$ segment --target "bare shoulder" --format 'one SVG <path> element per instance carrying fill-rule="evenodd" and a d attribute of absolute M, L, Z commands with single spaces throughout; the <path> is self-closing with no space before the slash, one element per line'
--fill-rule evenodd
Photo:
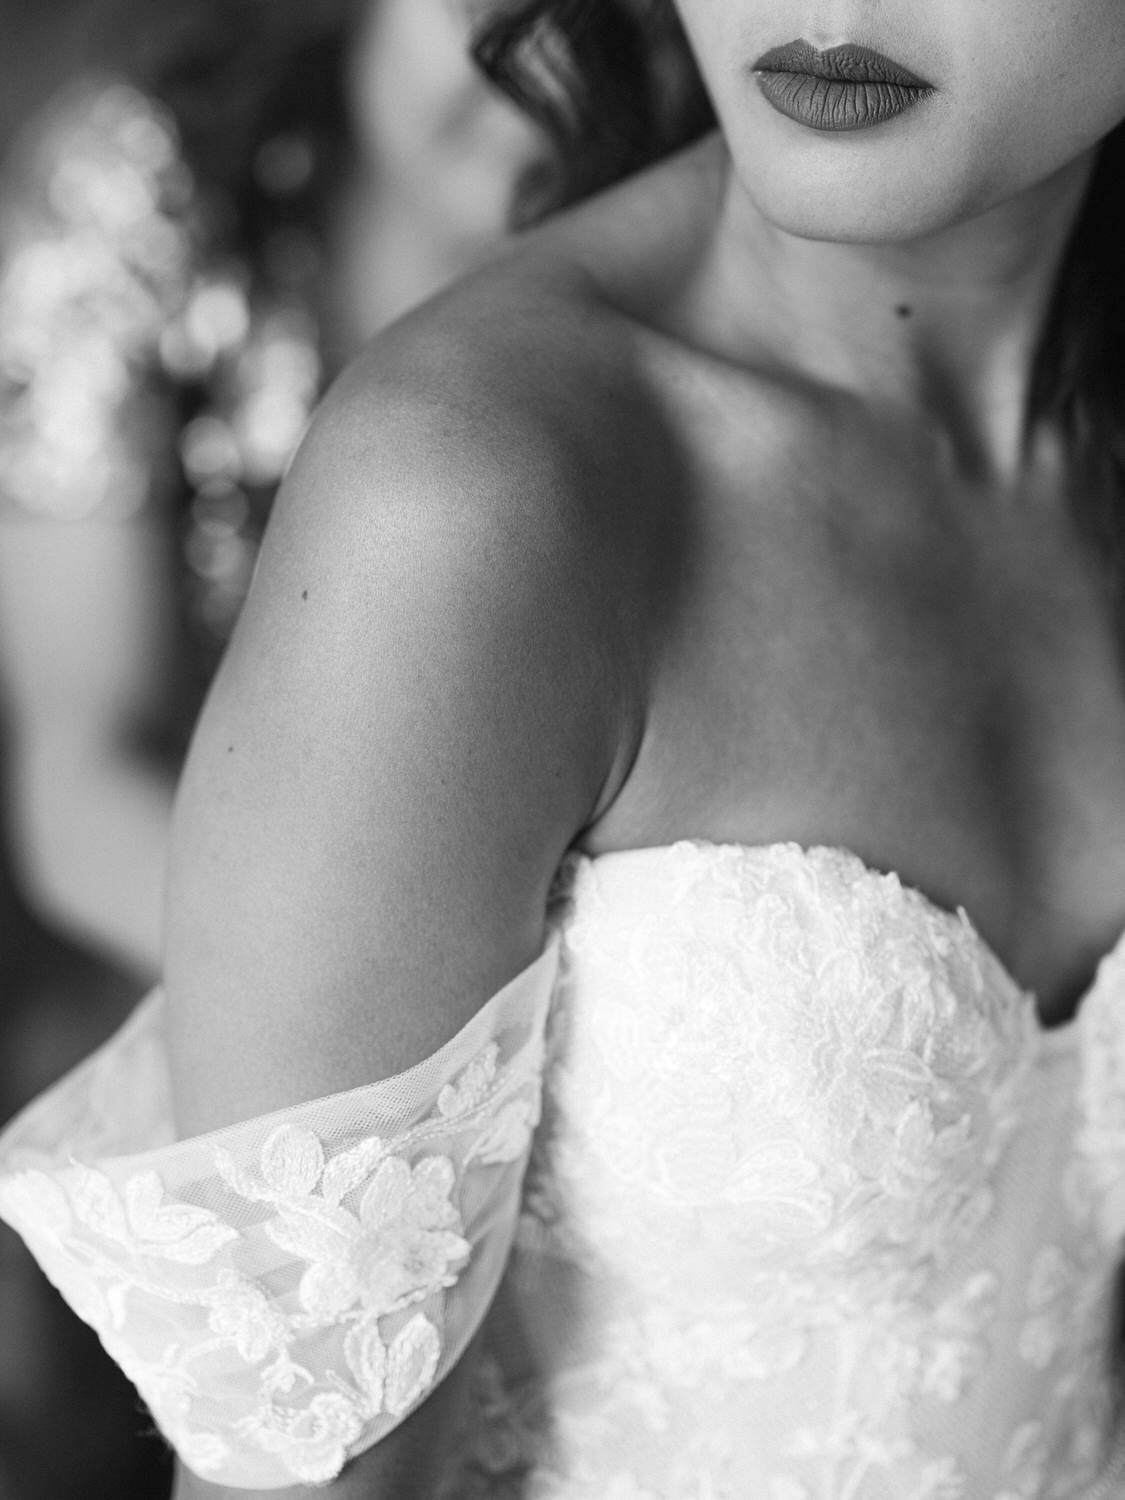
<path fill-rule="evenodd" d="M 282 488 L 245 610 L 196 733 L 176 807 L 166 968 L 180 1127 L 194 1132 L 395 1074 L 433 1052 L 542 948 L 547 891 L 563 854 L 618 781 L 635 737 L 639 695 L 627 559 L 604 501 L 614 484 L 604 465 L 611 420 L 600 410 L 601 441 L 577 438 L 596 408 L 564 361 L 533 365 L 534 351 L 564 346 L 563 338 L 502 339 L 498 297 L 524 297 L 483 287 L 481 304 L 449 303 L 397 329 L 343 378 L 318 416 Z"/>
<path fill-rule="evenodd" d="M 332 389 L 297 457 L 273 523 L 264 576 L 281 580 L 290 561 L 311 578 L 320 558 L 329 569 L 372 570 L 367 587 L 382 590 L 390 566 L 400 584 L 421 568 L 444 609 L 495 615 L 496 626 L 539 651 L 525 663 L 552 683 L 552 694 L 590 721 L 591 693 L 602 678 L 588 666 L 596 657 L 612 682 L 612 702 L 637 711 L 643 684 L 632 675 L 643 653 L 668 475 L 674 464 L 675 432 L 637 354 L 637 330 L 570 247 L 549 242 L 474 277 L 386 332 Z M 559 654 L 585 652 L 587 668 L 576 672 Z"/>
<path fill-rule="evenodd" d="M 549 578 L 552 605 L 577 611 L 604 642 L 613 641 L 613 601 L 632 600 L 643 615 L 645 587 L 661 542 L 660 517 L 677 463 L 678 428 L 646 353 L 654 305 L 674 295 L 720 187 L 711 153 L 697 152 L 618 188 L 528 237 L 502 259 L 401 321 L 374 342 L 331 392 L 298 459 L 281 511 L 299 526 L 319 531 L 325 517 L 355 510 L 354 522 L 372 548 L 382 548 L 384 527 L 432 527 L 434 538 L 457 534 L 472 547 L 488 548 L 498 592 L 537 590 Z"/>
<path fill-rule="evenodd" d="M 584 300 L 561 284 L 566 278 L 534 274 L 486 275 L 391 329 L 348 371 L 329 395 L 299 455 L 283 507 L 305 509 L 305 520 L 317 527 L 325 505 L 337 515 L 354 502 L 375 526 L 410 516 L 420 523 L 440 513 L 443 526 L 462 525 L 482 538 L 496 527 L 508 540 L 496 563 L 532 568 L 544 551 L 581 552 L 599 518 L 590 483 L 601 453 L 618 424 L 603 398 L 618 385 L 605 357 L 612 335 L 602 328 L 603 348 L 595 353 L 588 343 L 598 319 Z"/>
<path fill-rule="evenodd" d="M 650 468 L 655 481 L 661 421 L 639 379 L 622 321 L 598 303 L 579 267 L 535 259 L 483 275 L 390 330 L 337 383 L 314 423 L 281 496 L 260 593 L 288 590 L 307 605 L 320 594 L 317 569 L 353 575 L 350 609 L 376 608 L 390 587 L 404 606 L 461 620 L 477 644 L 488 642 L 472 669 L 489 675 L 503 662 L 506 682 L 528 694 L 544 683 L 561 716 L 592 728 L 608 714 L 615 720 L 610 737 L 628 736 L 627 717 L 638 710 L 638 608 L 647 568 L 643 518 L 637 516 Z"/>
<path fill-rule="evenodd" d="M 199 724 L 177 801 L 165 969 L 181 1129 L 201 1130 L 388 1076 L 432 1053 L 542 948 L 547 892 L 563 854 L 617 797 L 643 737 L 651 659 L 679 562 L 676 429 L 638 354 L 644 326 L 621 294 L 661 284 L 690 253 L 695 211 L 691 192 L 656 184 L 593 203 L 386 332 L 337 384 L 318 414 L 281 490 L 243 616 Z"/>

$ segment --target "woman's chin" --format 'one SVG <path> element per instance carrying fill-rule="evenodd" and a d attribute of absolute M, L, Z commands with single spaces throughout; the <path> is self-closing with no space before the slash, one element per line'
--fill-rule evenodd
<path fill-rule="evenodd" d="M 912 183 L 885 176 L 874 181 L 870 174 L 842 174 L 834 181 L 803 182 L 793 175 L 782 179 L 771 173 L 764 181 L 759 175 L 746 183 L 748 196 L 763 219 L 776 229 L 800 238 L 828 242 L 863 244 L 887 244 L 904 243 L 946 230 L 972 213 L 963 202 L 953 201 L 934 184 L 918 180 Z"/>

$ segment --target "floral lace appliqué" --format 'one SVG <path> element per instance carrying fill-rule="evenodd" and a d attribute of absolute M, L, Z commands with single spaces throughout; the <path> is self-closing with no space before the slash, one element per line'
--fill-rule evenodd
<path fill-rule="evenodd" d="M 544 1494 L 583 1498 L 625 1478 L 642 1495 L 761 1495 L 771 1500 L 1043 1500 L 1076 1496 L 1099 1462 L 1104 1376 L 1086 1356 L 1108 1258 L 1069 1201 L 1079 1038 L 1045 1044 L 1030 1002 L 968 921 L 840 850 L 686 844 L 573 861 L 555 893 L 566 940 L 548 1051 L 544 1119 L 531 1158 L 512 1279 L 533 1288 L 550 1274 L 558 1312 L 530 1317 L 542 1355 L 538 1383 L 523 1375 L 513 1388 L 522 1466 L 541 1478 Z M 545 1410 L 536 1435 L 533 1389 Z"/>
<path fill-rule="evenodd" d="M 450 1316 L 463 1274 L 471 1273 L 480 1311 L 502 1265 L 505 1242 L 479 1225 L 514 1223 L 520 1174 L 538 1111 L 538 1046 L 534 1035 L 516 1053 L 489 1039 L 434 1092 L 430 1109 L 404 1131 L 349 1136 L 313 1123 L 320 1107 L 314 1104 L 276 1122 L 250 1151 L 245 1140 L 254 1122 L 172 1149 L 190 1151 L 193 1170 L 174 1190 L 156 1168 L 71 1163 L 52 1173 L 33 1167 L 0 1179 L 0 1207 L 34 1245 L 46 1270 L 89 1322 L 144 1396 L 157 1423 L 196 1472 L 253 1487 L 322 1483 L 421 1400 L 473 1330 L 468 1307 L 451 1334 Z M 383 1117 L 393 1080 L 340 1098 L 352 1112 L 367 1093 Z M 466 1219 L 465 1182 L 473 1176 L 472 1219 Z"/>

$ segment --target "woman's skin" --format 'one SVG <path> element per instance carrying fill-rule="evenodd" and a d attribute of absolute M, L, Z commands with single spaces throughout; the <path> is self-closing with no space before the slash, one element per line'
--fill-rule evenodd
<path fill-rule="evenodd" d="M 1125 922 L 1125 703 L 1114 578 L 1075 520 L 1075 499 L 1089 483 L 1053 433 L 1025 422 L 1030 365 L 1053 277 L 1099 140 L 1125 115 L 1125 14 L 1115 0 L 890 0 L 862 5 L 684 0 L 683 12 L 720 111 L 722 134 L 548 226 L 511 255 L 378 340 L 327 402 L 281 495 L 252 596 L 194 745 L 178 806 L 167 970 L 179 1125 L 192 1133 L 390 1075 L 429 1055 L 541 948 L 546 888 L 568 845 L 595 853 L 683 839 L 842 845 L 971 917 L 1048 1022 L 1064 1021 Z M 746 69 L 765 50 L 802 36 L 821 49 L 847 40 L 880 49 L 936 85 L 927 103 L 868 132 L 820 136 L 773 113 Z M 457 1392 L 353 1462 L 324 1495 L 392 1500 L 429 1493 L 407 1479 L 411 1454 L 455 1445 Z M 236 1494 L 184 1477 L 180 1500 Z"/>

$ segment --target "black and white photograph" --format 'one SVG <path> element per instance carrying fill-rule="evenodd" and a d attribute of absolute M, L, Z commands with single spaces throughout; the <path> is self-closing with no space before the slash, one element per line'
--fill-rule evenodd
<path fill-rule="evenodd" d="M 1122 0 L 0 0 L 0 1500 L 1125 1500 L 1125 4 Z"/>

